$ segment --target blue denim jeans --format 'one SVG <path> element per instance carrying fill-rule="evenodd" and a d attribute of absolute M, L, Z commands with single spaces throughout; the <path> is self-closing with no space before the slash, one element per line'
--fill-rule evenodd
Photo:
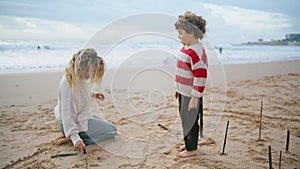
<path fill-rule="evenodd" d="M 93 118 L 88 120 L 88 130 L 84 132 L 79 132 L 79 135 L 86 145 L 92 144 L 99 141 L 102 141 L 114 138 L 117 132 L 117 128 L 112 124 L 107 122 L 100 118 L 96 116 L 93 116 Z M 65 135 L 63 129 L 63 125 L 64 124 L 60 123 L 58 125 L 63 134 Z"/>

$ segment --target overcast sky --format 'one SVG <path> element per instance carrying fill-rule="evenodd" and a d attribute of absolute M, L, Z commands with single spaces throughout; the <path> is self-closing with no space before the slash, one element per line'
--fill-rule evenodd
<path fill-rule="evenodd" d="M 254 41 L 261 37 L 266 40 L 275 39 L 283 39 L 286 33 L 300 33 L 300 1 L 296 0 L 219 0 L 217 1 L 207 0 L 142 0 L 42 0 L 0 0 L 0 39 L 36 39 L 73 40 L 87 40 L 98 31 L 111 24 L 130 16 L 145 13 L 161 13 L 175 18 L 186 11 L 191 11 L 204 17 L 207 21 L 208 36 L 211 41 L 218 44 L 227 43 L 239 43 L 247 41 Z M 170 27 L 164 25 L 163 29 L 175 32 L 173 23 L 170 23 Z"/>

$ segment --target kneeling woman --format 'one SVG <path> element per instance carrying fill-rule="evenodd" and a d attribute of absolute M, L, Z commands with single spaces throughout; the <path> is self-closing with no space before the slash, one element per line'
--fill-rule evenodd
<path fill-rule="evenodd" d="M 98 56 L 94 49 L 82 49 L 73 55 L 66 68 L 64 75 L 60 81 L 58 95 L 58 103 L 55 109 L 55 116 L 58 122 L 59 127 L 63 134 L 57 138 L 54 142 L 57 145 L 67 142 L 72 142 L 75 147 L 81 150 L 85 150 L 85 146 L 96 142 L 114 138 L 116 134 L 117 130 L 115 126 L 94 115 L 91 109 L 91 97 L 95 97 L 101 100 L 105 99 L 104 96 L 101 92 L 96 93 L 92 93 L 90 89 L 91 85 L 96 85 L 101 82 L 104 72 L 104 63 L 102 58 Z"/>

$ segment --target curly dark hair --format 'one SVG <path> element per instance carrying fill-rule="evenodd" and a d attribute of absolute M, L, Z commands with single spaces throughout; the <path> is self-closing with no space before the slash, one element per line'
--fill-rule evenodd
<path fill-rule="evenodd" d="M 183 29 L 188 33 L 190 33 L 194 32 L 195 37 L 198 38 L 202 39 L 204 34 L 206 33 L 206 21 L 202 16 L 198 16 L 194 13 L 190 12 L 192 11 L 188 11 L 183 15 L 179 15 L 178 20 L 174 23 L 176 29 L 182 28 Z"/>

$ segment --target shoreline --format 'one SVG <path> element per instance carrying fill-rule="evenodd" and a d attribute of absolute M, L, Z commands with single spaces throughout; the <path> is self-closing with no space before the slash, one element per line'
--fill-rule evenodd
<path fill-rule="evenodd" d="M 65 68 L 54 68 L 52 69 L 14 69 L 0 70 L 0 74 L 9 74 L 26 73 L 43 73 L 56 72 L 60 72 L 64 71 Z M 217 64 L 218 65 L 228 66 L 235 65 L 240 65 L 257 64 L 264 64 L 282 62 L 291 62 L 295 61 L 296 62 L 300 61 L 300 59 L 290 59 L 288 60 L 279 60 L 269 61 L 255 62 L 251 62 L 243 63 L 245 62 L 240 62 Z M 133 69 L 138 68 L 142 68 L 144 67 L 134 66 L 124 67 L 120 68 L 122 69 L 128 69 L 126 68 Z M 157 66 L 153 65 L 156 67 L 171 67 L 175 65 L 161 65 Z M 115 67 L 110 67 L 105 69 L 109 70 L 113 70 L 118 68 Z M 215 64 L 209 64 L 212 65 L 217 65 Z M 152 66 L 147 66 L 150 67 Z"/>

